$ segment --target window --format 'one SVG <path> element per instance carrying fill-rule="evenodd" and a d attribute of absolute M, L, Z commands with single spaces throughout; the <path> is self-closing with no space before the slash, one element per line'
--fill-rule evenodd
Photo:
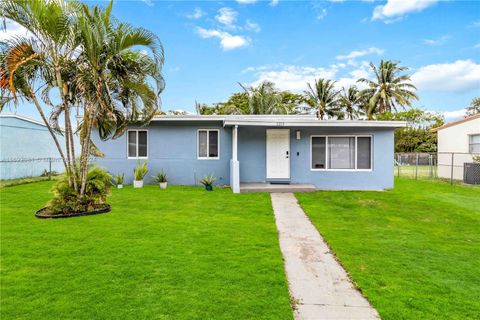
<path fill-rule="evenodd" d="M 148 150 L 147 143 L 147 130 L 128 130 L 127 134 L 128 136 L 128 158 L 142 159 L 146 159 L 148 155 L 147 148 Z"/>
<path fill-rule="evenodd" d="M 480 134 L 469 135 L 469 152 L 472 153 L 480 153 Z"/>
<path fill-rule="evenodd" d="M 219 159 L 219 129 L 199 129 L 198 132 L 198 159 Z"/>
<path fill-rule="evenodd" d="M 372 137 L 368 136 L 311 136 L 311 170 L 372 170 Z"/>

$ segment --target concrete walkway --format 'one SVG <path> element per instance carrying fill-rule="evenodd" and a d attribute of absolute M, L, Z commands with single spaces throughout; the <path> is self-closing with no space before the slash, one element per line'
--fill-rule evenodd
<path fill-rule="evenodd" d="M 336 260 L 320 235 L 298 204 L 296 199 L 292 193 L 272 193 L 271 197 L 279 236 L 281 249 L 285 262 L 286 275 L 288 279 L 290 292 L 293 301 L 295 301 L 296 309 L 294 313 L 295 319 L 380 319 L 377 312 L 352 284 L 345 271 Z"/>

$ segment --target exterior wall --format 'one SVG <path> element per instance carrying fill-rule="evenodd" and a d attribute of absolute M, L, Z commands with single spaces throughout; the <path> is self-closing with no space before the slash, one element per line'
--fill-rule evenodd
<path fill-rule="evenodd" d="M 18 118 L 12 117 L 0 117 L 0 159 L 3 160 L 0 164 L 0 179 L 4 180 L 35 176 L 39 176 L 45 170 L 49 171 L 49 160 L 26 161 L 22 162 L 17 161 L 20 159 L 60 158 L 58 151 L 48 130 L 45 126 Z M 57 160 L 52 162 L 52 171 L 63 172 L 64 168 L 63 163 Z M 63 136 L 58 135 L 59 142 L 64 146 L 64 141 Z M 8 159 L 9 161 L 16 160 L 15 162 L 3 162 Z"/>
<path fill-rule="evenodd" d="M 463 179 L 463 163 L 473 161 L 472 157 L 469 153 L 469 134 L 480 134 L 480 118 L 471 120 L 442 129 L 437 132 L 438 136 L 438 168 L 437 173 L 440 178 L 450 178 L 452 174 L 452 157 L 451 153 L 458 153 L 453 156 L 453 179 Z"/>
<path fill-rule="evenodd" d="M 380 190 L 393 188 L 394 154 L 394 129 L 338 128 L 290 128 L 291 178 L 291 183 L 312 183 L 319 189 L 332 190 Z M 310 171 L 310 135 L 348 135 L 373 135 L 373 171 Z M 240 127 L 239 132 L 239 138 L 238 154 L 240 165 L 240 181 L 245 182 L 264 182 L 266 177 L 266 128 L 252 127 Z M 295 130 L 301 130 L 301 140 L 295 140 Z"/>
<path fill-rule="evenodd" d="M 381 190 L 393 187 L 393 177 L 394 165 L 393 161 L 394 143 L 393 129 L 343 128 L 290 128 L 291 154 L 291 183 L 313 183 L 318 189 L 339 190 Z M 150 183 L 152 175 L 162 169 L 166 171 L 170 183 L 176 185 L 197 185 L 199 179 L 205 175 L 212 173 L 218 178 L 217 183 L 221 185 L 228 185 L 230 181 L 230 168 L 232 133 L 232 127 L 223 128 L 220 122 L 152 122 L 148 128 L 148 162 L 149 172 L 145 181 Z M 329 135 L 343 135 L 348 134 L 373 135 L 373 171 L 310 171 L 310 135 Z M 240 182 L 264 182 L 266 175 L 266 127 L 238 127 L 238 158 L 240 166 Z M 97 163 L 105 168 L 113 174 L 125 173 L 126 183 L 133 183 L 133 168 L 138 164 L 136 159 L 127 159 L 127 136 L 123 135 L 116 140 L 100 141 L 96 132 L 93 138 L 96 144 L 106 157 L 97 159 Z M 201 128 L 212 128 L 219 129 L 220 135 L 220 160 L 197 160 L 197 130 Z M 295 140 L 295 130 L 301 130 L 301 140 Z"/>
<path fill-rule="evenodd" d="M 197 185 L 199 179 L 208 174 L 213 174 L 217 179 L 217 185 L 228 185 L 230 181 L 231 137 L 231 128 L 223 128 L 221 121 L 217 122 L 153 122 L 146 128 L 131 127 L 131 129 L 148 129 L 148 159 L 139 161 L 147 161 L 149 172 L 144 179 L 145 183 L 152 183 L 152 176 L 162 169 L 166 172 L 169 182 L 174 185 Z M 98 133 L 94 131 L 93 138 L 96 145 L 105 154 L 105 158 L 98 158 L 96 162 L 113 174 L 124 173 L 126 183 L 131 184 L 133 180 L 133 170 L 137 163 L 137 159 L 127 159 L 127 138 L 126 134 L 114 140 L 100 141 Z M 219 129 L 220 155 L 219 160 L 197 160 L 197 129 Z"/>

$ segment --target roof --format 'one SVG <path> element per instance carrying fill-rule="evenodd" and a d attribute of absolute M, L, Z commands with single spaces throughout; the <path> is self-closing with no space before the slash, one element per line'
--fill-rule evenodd
<path fill-rule="evenodd" d="M 40 125 L 46 127 L 46 125 L 42 122 L 26 117 L 21 115 L 10 113 L 6 114 L 0 114 L 0 118 L 14 118 L 29 122 Z"/>
<path fill-rule="evenodd" d="M 457 121 L 451 122 L 439 127 L 435 128 L 434 128 L 430 131 L 435 132 L 447 128 L 476 119 L 480 119 L 480 114 L 476 114 L 468 117 L 466 117 Z"/>
<path fill-rule="evenodd" d="M 314 115 L 164 115 L 154 117 L 151 121 L 222 121 L 224 126 L 231 126 L 235 125 L 244 126 L 275 126 L 296 127 L 300 126 L 305 127 L 377 127 L 392 128 L 405 127 L 408 123 L 401 121 L 383 121 L 361 120 L 320 120 Z"/>

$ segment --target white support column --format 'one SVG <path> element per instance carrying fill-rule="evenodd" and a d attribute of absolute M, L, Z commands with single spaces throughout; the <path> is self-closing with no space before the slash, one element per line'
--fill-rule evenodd
<path fill-rule="evenodd" d="M 232 127 L 232 157 L 230 165 L 230 180 L 231 188 L 233 193 L 240 193 L 240 185 L 239 172 L 238 149 L 238 126 L 236 125 Z"/>

